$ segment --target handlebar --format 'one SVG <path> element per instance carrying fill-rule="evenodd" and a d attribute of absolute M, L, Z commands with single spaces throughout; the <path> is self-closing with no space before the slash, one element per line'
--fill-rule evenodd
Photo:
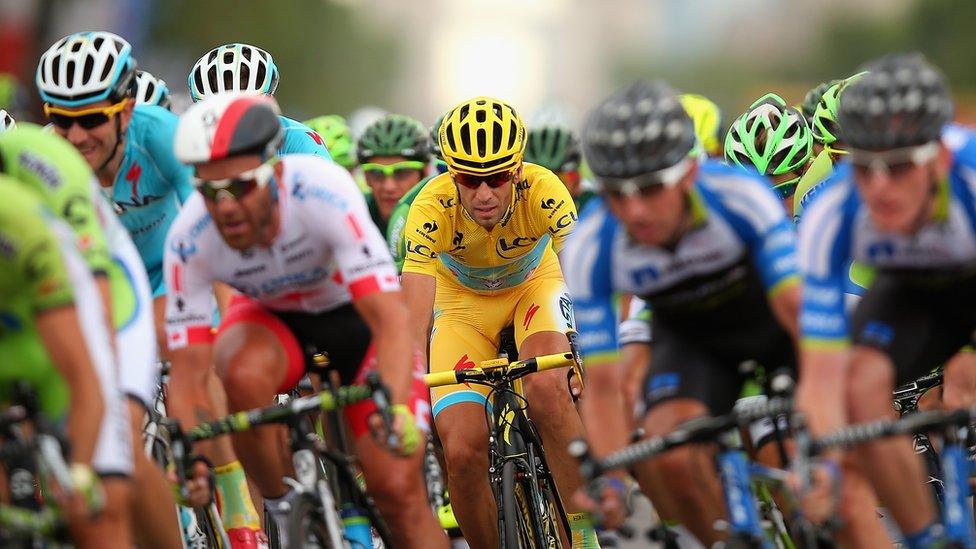
<path fill-rule="evenodd" d="M 529 359 L 500 364 L 497 359 L 481 362 L 478 367 L 459 370 L 430 373 L 425 375 L 424 380 L 428 387 L 434 387 L 450 385 L 467 382 L 486 382 L 505 379 L 511 381 L 536 372 L 572 366 L 576 363 L 572 352 L 544 355 Z"/>

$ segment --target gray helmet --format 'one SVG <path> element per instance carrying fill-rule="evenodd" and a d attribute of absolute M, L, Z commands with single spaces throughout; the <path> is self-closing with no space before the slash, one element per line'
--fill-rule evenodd
<path fill-rule="evenodd" d="M 867 73 L 845 87 L 838 111 L 841 139 L 853 149 L 883 150 L 924 144 L 939 139 L 943 126 L 953 118 L 954 105 L 944 76 L 940 70 L 931 64 L 919 53 L 902 53 L 887 55 L 864 66 Z"/>
<path fill-rule="evenodd" d="M 674 166 L 686 158 L 696 142 L 693 122 L 683 107 L 676 92 L 664 82 L 637 81 L 607 98 L 590 113 L 582 135 L 583 153 L 589 167 L 598 178 L 632 178 Z"/>

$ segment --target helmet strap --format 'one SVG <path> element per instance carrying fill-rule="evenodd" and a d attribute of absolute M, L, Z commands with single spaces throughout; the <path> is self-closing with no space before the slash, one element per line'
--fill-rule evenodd
<path fill-rule="evenodd" d="M 107 165 L 115 158 L 122 140 L 121 123 L 121 117 L 118 113 L 114 118 L 115 119 L 116 137 L 116 142 L 109 157 L 94 171 L 98 172 L 104 170 Z"/>

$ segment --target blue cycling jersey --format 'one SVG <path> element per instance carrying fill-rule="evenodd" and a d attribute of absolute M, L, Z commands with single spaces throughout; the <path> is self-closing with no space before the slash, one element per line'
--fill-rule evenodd
<path fill-rule="evenodd" d="M 331 156 L 326 147 L 322 138 L 313 130 L 307 126 L 295 120 L 282 116 L 278 116 L 284 128 L 284 139 L 282 145 L 278 151 L 278 155 L 295 154 L 313 154 L 331 160 Z"/>
<path fill-rule="evenodd" d="M 103 189 L 112 201 L 122 223 L 129 232 L 146 268 L 155 297 L 165 294 L 162 271 L 163 249 L 167 232 L 181 205 L 193 191 L 192 180 L 192 169 L 177 160 L 173 151 L 174 139 L 178 117 L 165 109 L 157 106 L 136 105 L 128 127 L 122 163 L 111 190 Z"/>
<path fill-rule="evenodd" d="M 612 299 L 616 292 L 628 293 L 645 298 L 658 316 L 691 318 L 739 315 L 722 307 L 762 309 L 765 297 L 797 278 L 794 226 L 764 177 L 711 160 L 701 162 L 698 178 L 688 196 L 694 226 L 671 248 L 646 246 L 632 241 L 601 199 L 593 199 L 587 206 L 560 256 L 563 271 L 574 302 L 575 316 L 584 354 L 592 360 L 595 355 L 614 355 L 617 350 L 617 321 Z M 748 311 L 741 321 L 747 322 Z"/>
<path fill-rule="evenodd" d="M 973 264 L 976 260 L 976 149 L 972 139 L 963 139 L 953 154 L 952 166 L 947 181 L 942 182 L 935 197 L 936 205 L 934 217 L 912 235 L 881 232 L 874 224 L 856 189 L 851 165 L 847 162 L 840 163 L 811 206 L 805 212 L 800 224 L 799 255 L 804 281 L 803 301 L 800 318 L 800 329 L 805 344 L 816 346 L 846 346 L 849 324 L 844 305 L 844 290 L 851 260 L 883 270 L 950 271 Z"/>

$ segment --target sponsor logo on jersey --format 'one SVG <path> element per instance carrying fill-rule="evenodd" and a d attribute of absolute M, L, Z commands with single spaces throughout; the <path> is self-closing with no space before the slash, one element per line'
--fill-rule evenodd
<path fill-rule="evenodd" d="M 496 244 L 496 254 L 505 259 L 515 259 L 516 255 L 513 251 L 523 248 L 532 246 L 538 239 L 534 237 L 517 236 L 510 241 L 506 240 L 503 236 Z"/>
<path fill-rule="evenodd" d="M 523 327 L 526 331 L 533 318 L 540 308 L 538 304 L 533 303 L 527 310 L 523 320 Z"/>
<path fill-rule="evenodd" d="M 297 253 L 289 256 L 286 256 L 284 261 L 287 264 L 295 263 L 296 262 L 309 257 L 313 255 L 313 250 L 310 248 L 305 248 Z"/>
<path fill-rule="evenodd" d="M 433 253 L 430 247 L 423 244 L 416 243 L 409 239 L 407 239 L 406 244 L 408 253 L 412 253 L 421 255 L 425 257 L 432 258 L 436 257 L 436 254 Z"/>
<path fill-rule="evenodd" d="M 561 294 L 558 301 L 561 314 L 566 323 L 566 328 L 570 329 L 574 328 L 573 309 L 572 302 L 567 294 Z"/>
<path fill-rule="evenodd" d="M 541 199 L 541 205 L 542 209 L 551 211 L 547 214 L 547 219 L 551 219 L 564 205 L 566 201 L 561 200 L 557 203 L 556 199 L 553 198 Z"/>
<path fill-rule="evenodd" d="M 894 243 L 887 241 L 879 241 L 868 246 L 867 253 L 870 261 L 876 261 L 891 258 L 895 253 L 895 247 Z"/>
<path fill-rule="evenodd" d="M 452 248 L 450 251 L 451 253 L 459 251 L 465 249 L 466 247 L 462 245 L 464 235 L 460 232 L 456 231 L 453 239 L 452 240 Z"/>
<path fill-rule="evenodd" d="M 296 238 L 288 242 L 284 243 L 280 245 L 280 249 L 282 253 L 287 253 L 287 252 L 303 242 L 308 238 L 308 233 L 304 233 Z"/>
<path fill-rule="evenodd" d="M 124 179 L 132 184 L 131 191 L 131 198 L 133 202 L 138 201 L 138 186 L 142 171 L 141 165 L 134 161 L 131 165 Z"/>
<path fill-rule="evenodd" d="M 426 240 L 432 243 L 436 240 L 430 235 L 438 230 L 438 227 L 435 221 L 431 220 L 424 223 L 421 228 L 416 228 L 415 233 L 419 235 Z"/>
<path fill-rule="evenodd" d="M 668 372 L 655 375 L 649 380 L 646 393 L 649 400 L 658 400 L 675 394 L 679 388 L 681 379 L 679 373 L 675 372 Z"/>
<path fill-rule="evenodd" d="M 185 264 L 189 258 L 196 253 L 197 247 L 194 241 L 190 238 L 184 236 L 180 236 L 172 242 L 171 249 L 180 259 Z"/>
<path fill-rule="evenodd" d="M 84 215 L 86 205 L 90 208 L 91 204 L 88 198 L 82 195 L 73 195 L 67 199 L 62 210 L 62 218 L 66 220 L 72 227 L 78 227 L 84 224 L 87 219 Z"/>
<path fill-rule="evenodd" d="M 248 276 L 262 272 L 266 269 L 266 264 L 259 264 L 249 267 L 247 267 L 235 270 L 233 273 L 233 277 L 243 277 Z"/>
<path fill-rule="evenodd" d="M 438 197 L 438 200 L 442 208 L 447 209 L 453 208 L 455 204 L 455 197 L 449 197 L 446 198 L 442 197 Z"/>
<path fill-rule="evenodd" d="M 19 163 L 28 170 L 33 172 L 38 177 L 49 187 L 53 190 L 60 188 L 63 183 L 60 173 L 51 163 L 27 150 L 20 152 Z"/>
<path fill-rule="evenodd" d="M 572 211 L 559 217 L 556 222 L 554 226 L 549 229 L 552 234 L 554 235 L 558 233 L 563 229 L 570 226 L 578 220 L 576 213 Z"/>
<path fill-rule="evenodd" d="M 114 203 L 116 213 L 121 214 L 131 209 L 144 207 L 160 199 L 164 198 L 164 196 L 154 195 L 146 195 L 139 197 L 133 195 L 131 200 L 115 200 Z"/>

